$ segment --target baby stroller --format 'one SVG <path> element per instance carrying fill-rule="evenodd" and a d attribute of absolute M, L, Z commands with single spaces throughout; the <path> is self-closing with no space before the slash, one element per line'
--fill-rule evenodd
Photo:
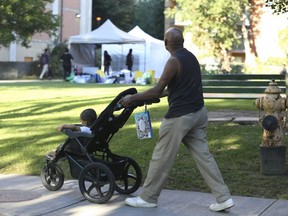
<path fill-rule="evenodd" d="M 113 195 L 115 190 L 121 194 L 131 194 L 138 190 L 141 184 L 142 178 L 142 173 L 140 168 L 136 161 L 131 158 L 117 155 L 111 152 L 108 145 L 113 136 L 126 122 L 132 113 L 134 109 L 145 104 L 149 104 L 159 102 L 159 99 L 148 101 L 138 102 L 129 107 L 125 108 L 121 107 L 117 102 L 124 96 L 137 93 L 136 88 L 130 88 L 120 93 L 104 110 L 95 121 L 91 127 L 92 134 L 77 132 L 67 129 L 62 130 L 68 137 L 63 144 L 57 147 L 55 157 L 52 158 L 47 154 L 45 164 L 41 172 L 41 181 L 46 188 L 51 191 L 57 191 L 63 186 L 64 180 L 64 174 L 57 162 L 67 158 L 69 164 L 71 176 L 78 180 L 80 190 L 85 199 L 91 202 L 100 204 L 108 201 Z"/>

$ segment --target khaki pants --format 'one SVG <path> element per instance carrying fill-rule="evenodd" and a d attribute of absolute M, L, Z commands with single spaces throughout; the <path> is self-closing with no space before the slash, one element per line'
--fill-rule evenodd
<path fill-rule="evenodd" d="M 225 201 L 230 198 L 230 192 L 224 181 L 217 165 L 213 157 L 209 152 L 206 134 L 206 128 L 208 123 L 207 112 L 205 107 L 194 113 L 192 113 L 179 117 L 168 119 L 164 119 L 159 130 L 159 137 L 158 142 L 154 150 L 145 182 L 144 183 L 142 192 L 139 196 L 144 200 L 153 203 L 157 203 L 158 198 L 167 180 L 171 168 L 173 164 L 178 151 L 179 146 L 183 142 L 184 144 L 191 153 L 205 181 L 211 189 L 218 203 Z"/>

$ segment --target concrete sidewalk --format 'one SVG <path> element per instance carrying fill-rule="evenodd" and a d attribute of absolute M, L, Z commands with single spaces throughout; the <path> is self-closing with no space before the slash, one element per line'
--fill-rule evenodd
<path fill-rule="evenodd" d="M 0 216 L 36 216 L 40 215 L 51 216 L 65 215 L 80 216 L 131 216 L 145 216 L 149 215 L 154 216 L 216 216 L 224 215 L 235 216 L 288 216 L 288 200 L 282 200 L 237 196 L 233 196 L 236 205 L 228 211 L 219 213 L 210 211 L 207 206 L 215 201 L 212 195 L 207 193 L 184 191 L 164 190 L 161 194 L 157 208 L 134 208 L 125 205 L 124 201 L 127 195 L 120 195 L 115 192 L 114 196 L 105 204 L 93 204 L 84 199 L 79 189 L 77 180 L 69 180 L 65 181 L 63 187 L 58 191 L 53 192 L 46 189 L 42 184 L 39 176 L 7 175 L 0 175 Z M 141 189 L 139 189 L 133 196 L 137 195 Z"/>

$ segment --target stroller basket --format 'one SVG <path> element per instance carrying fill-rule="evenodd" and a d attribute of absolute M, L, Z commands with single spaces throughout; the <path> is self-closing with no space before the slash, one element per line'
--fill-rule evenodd
<path fill-rule="evenodd" d="M 68 159 L 70 169 L 70 173 L 73 178 L 79 179 L 81 171 L 82 171 L 84 167 L 90 163 L 92 163 L 90 161 L 84 158 L 77 157 L 73 157 L 69 156 Z M 96 162 L 104 164 L 111 170 L 113 174 L 115 179 L 119 179 L 123 173 L 124 168 L 127 164 L 127 160 L 126 162 L 125 159 L 115 162 L 106 161 L 99 158 L 93 157 L 93 161 Z"/>
<path fill-rule="evenodd" d="M 68 157 L 68 160 L 70 169 L 70 173 L 73 178 L 78 179 L 79 179 L 81 171 L 83 170 L 83 166 L 84 167 L 90 163 L 90 161 L 83 159 L 85 158 L 80 159 L 79 157 L 79 159 L 71 157 Z"/>

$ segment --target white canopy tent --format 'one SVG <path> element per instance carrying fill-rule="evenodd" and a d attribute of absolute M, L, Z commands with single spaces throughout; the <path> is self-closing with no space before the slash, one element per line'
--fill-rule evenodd
<path fill-rule="evenodd" d="M 166 62 L 171 54 L 165 49 L 164 41 L 155 38 L 146 33 L 138 26 L 136 26 L 131 31 L 127 32 L 132 36 L 145 40 L 145 45 L 141 44 L 123 44 L 119 45 L 113 44 L 106 44 L 102 45 L 102 53 L 106 49 L 112 58 L 112 68 L 115 70 L 120 70 L 126 68 L 125 64 L 126 60 L 126 56 L 131 48 L 134 56 L 134 62 L 132 70 L 138 70 L 144 72 L 151 70 L 155 70 L 155 77 L 158 78 L 160 77 L 163 71 Z"/>
<path fill-rule="evenodd" d="M 95 66 L 96 60 L 96 44 L 125 44 L 142 43 L 146 42 L 144 40 L 131 35 L 123 31 L 118 28 L 108 19 L 99 27 L 93 31 L 83 34 L 73 36 L 69 37 L 70 51 L 74 58 L 74 62 L 81 65 L 88 66 Z"/>

